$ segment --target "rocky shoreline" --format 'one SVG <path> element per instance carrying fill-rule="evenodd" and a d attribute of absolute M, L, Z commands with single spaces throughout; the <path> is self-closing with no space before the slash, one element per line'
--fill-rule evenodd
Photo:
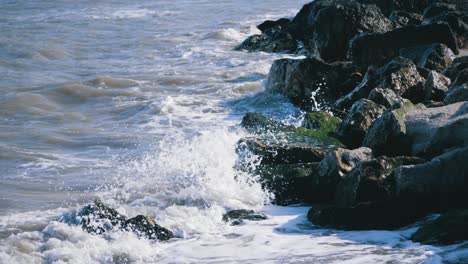
<path fill-rule="evenodd" d="M 431 244 L 449 244 L 468 239 L 468 71 L 468 57 L 463 56 L 468 48 L 468 4 L 462 0 L 317 0 L 304 6 L 295 17 L 263 22 L 258 27 L 262 34 L 249 37 L 235 49 L 251 52 L 278 52 L 305 55 L 303 59 L 280 59 L 273 63 L 266 84 L 267 91 L 282 94 L 306 113 L 301 127 L 292 126 L 256 113 L 248 113 L 243 119 L 241 125 L 251 135 L 239 141 L 237 148 L 238 155 L 257 156 L 258 166 L 253 167 L 239 159 L 238 168 L 260 176 L 263 186 L 275 195 L 274 204 L 285 205 L 300 203 L 312 204 L 308 219 L 319 226 L 350 230 L 397 229 L 413 223 L 432 213 L 442 213 L 441 217 L 426 223 L 411 237 L 414 241 Z M 129 231 L 150 239 L 167 240 L 174 236 L 172 232 L 160 226 L 148 217 L 140 216 L 129 219 L 98 201 L 77 212 L 76 219 L 86 232 L 103 234 L 111 230 Z M 262 220 L 267 216 L 246 210 L 234 210 L 225 215 L 224 220 L 234 225 L 246 220 Z"/>
<path fill-rule="evenodd" d="M 249 37 L 237 49 L 252 52 L 284 52 L 306 56 L 302 59 L 280 59 L 273 63 L 266 85 L 267 90 L 282 94 L 307 113 L 302 127 L 289 126 L 256 113 L 248 113 L 240 124 L 254 136 L 239 141 L 239 152 L 249 151 L 259 157 L 260 164 L 254 173 L 260 175 L 265 187 L 275 194 L 275 203 L 285 205 L 301 202 L 314 204 L 307 217 L 310 221 L 321 226 L 351 230 L 380 229 L 397 229 L 413 223 L 432 213 L 442 213 L 441 217 L 425 224 L 411 237 L 414 241 L 432 244 L 449 244 L 468 239 L 467 203 L 468 191 L 468 57 L 462 56 L 468 47 L 468 8 L 466 1 L 444 0 L 407 1 L 395 0 L 317 0 L 304 6 L 293 19 L 283 18 L 276 21 L 267 21 L 257 26 L 263 33 Z"/>

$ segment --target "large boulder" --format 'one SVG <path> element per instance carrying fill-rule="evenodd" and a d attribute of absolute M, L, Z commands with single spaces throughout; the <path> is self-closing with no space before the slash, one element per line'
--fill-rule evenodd
<path fill-rule="evenodd" d="M 338 62 L 329 64 L 317 58 L 307 58 L 305 59 L 281 59 L 274 62 L 270 70 L 266 85 L 267 89 L 271 91 L 281 93 L 291 100 L 294 104 L 306 110 L 314 110 L 326 108 L 330 106 L 339 98 L 350 91 L 360 82 L 361 78 L 359 72 L 362 70 L 357 66 L 349 62 Z"/>
<path fill-rule="evenodd" d="M 375 103 L 383 106 L 390 109 L 399 108 L 403 105 L 404 101 L 404 99 L 398 95 L 392 90 L 387 88 L 374 88 L 370 93 L 368 99 L 374 102 Z"/>
<path fill-rule="evenodd" d="M 364 138 L 368 130 L 372 124 L 384 111 L 385 107 L 377 104 L 367 99 L 361 99 L 356 102 L 352 106 L 347 115 L 343 120 L 338 128 L 338 133 L 345 145 L 351 148 L 355 148 L 361 145 Z"/>
<path fill-rule="evenodd" d="M 417 95 L 424 85 L 424 78 L 420 75 L 418 70 L 414 63 L 411 60 L 401 57 L 396 58 L 380 68 L 376 69 L 370 69 L 366 74 L 361 83 L 347 95 L 342 97 L 335 102 L 335 107 L 339 109 L 348 109 L 353 103 L 362 98 L 367 98 L 372 90 L 375 88 L 387 88 L 393 90 L 398 95 L 404 97 L 405 93 L 412 93 Z"/>
<path fill-rule="evenodd" d="M 440 23 L 444 23 L 449 25 L 453 33 L 458 48 L 463 48 L 468 40 L 467 35 L 468 37 L 468 17 L 466 9 L 465 11 L 458 11 L 444 12 L 438 15 L 429 18 L 424 21 L 423 24 Z"/>
<path fill-rule="evenodd" d="M 422 46 L 436 43 L 440 43 L 444 44 L 452 50 L 456 54 L 458 54 L 458 48 L 456 36 L 449 25 L 445 23 L 434 23 L 425 25 L 401 27 L 385 33 L 379 33 L 363 34 L 356 36 L 351 42 L 347 57 L 358 63 L 369 65 L 380 65 L 386 62 L 390 59 L 398 56 L 400 49 L 404 48 Z"/>
<path fill-rule="evenodd" d="M 272 52 L 294 52 L 297 48 L 297 42 L 289 33 L 282 30 L 281 26 L 277 26 L 272 28 L 267 29 L 263 34 L 259 35 L 254 35 L 249 37 L 245 40 L 237 47 L 234 49 L 239 50 L 255 51 Z"/>
<path fill-rule="evenodd" d="M 359 2 L 367 4 L 374 4 L 380 8 L 385 15 L 390 15 L 393 11 L 397 10 L 401 10 L 409 12 L 422 13 L 425 8 L 433 1 L 429 0 L 420 0 L 416 1 L 400 0 L 358 0 Z"/>
<path fill-rule="evenodd" d="M 453 104 L 459 102 L 468 101 L 468 84 L 464 84 L 457 87 L 451 89 L 447 94 L 444 100 L 444 103 L 447 104 Z"/>
<path fill-rule="evenodd" d="M 270 20 L 267 20 L 258 25 L 257 26 L 257 27 L 260 31 L 264 33 L 265 32 L 269 29 L 279 26 L 283 27 L 289 23 L 290 23 L 290 19 L 285 18 L 281 18 L 279 19 L 274 21 Z"/>
<path fill-rule="evenodd" d="M 313 112 L 307 113 L 304 117 L 303 127 L 307 128 L 308 129 L 320 130 L 326 132 L 334 132 L 337 128 L 341 122 L 341 119 L 330 114 L 331 113 L 320 111 L 316 111 L 318 112 Z"/>
<path fill-rule="evenodd" d="M 411 240 L 425 244 L 446 245 L 468 240 L 468 209 L 463 209 L 461 210 L 454 210 L 450 212 L 446 213 L 442 215 L 436 219 L 423 224 L 411 237 Z"/>
<path fill-rule="evenodd" d="M 399 51 L 399 55 L 407 58 L 412 60 L 418 67 L 422 67 L 440 72 L 443 72 L 447 67 L 451 65 L 455 57 L 452 50 L 443 44 L 437 43 L 428 45 L 412 47 L 408 48 L 404 48 Z"/>
<path fill-rule="evenodd" d="M 446 96 L 447 91 L 448 92 L 450 84 L 451 84 L 451 80 L 442 74 L 439 73 L 435 71 L 430 71 L 426 80 L 423 91 L 425 101 L 426 100 L 443 101 Z"/>

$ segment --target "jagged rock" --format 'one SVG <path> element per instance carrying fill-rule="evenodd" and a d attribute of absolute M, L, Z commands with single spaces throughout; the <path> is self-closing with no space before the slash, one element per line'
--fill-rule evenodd
<path fill-rule="evenodd" d="M 322 109 L 333 104 L 338 98 L 352 90 L 360 80 L 360 75 L 355 73 L 360 72 L 359 67 L 349 62 L 338 62 L 330 64 L 316 58 L 308 58 L 304 59 L 281 59 L 274 62 L 270 70 L 266 85 L 267 89 L 271 91 L 283 94 L 295 104 L 306 110 L 313 110 Z"/>
<path fill-rule="evenodd" d="M 313 112 L 307 113 L 304 117 L 304 122 L 303 126 L 306 128 L 310 129 L 319 130 L 325 132 L 334 132 L 337 128 L 341 121 L 342 120 L 337 117 L 333 116 L 326 112 L 321 111 L 317 112 Z"/>
<path fill-rule="evenodd" d="M 367 4 L 374 4 L 379 7 L 382 11 L 387 16 L 396 10 L 403 10 L 403 11 L 419 13 L 423 11 L 432 1 L 424 0 L 413 1 L 403 0 L 358 0 L 359 2 Z"/>
<path fill-rule="evenodd" d="M 134 232 L 139 236 L 149 238 L 147 239 L 168 240 L 174 237 L 173 233 L 169 230 L 157 224 L 150 218 L 147 216 L 139 215 L 129 219 L 125 223 L 125 230 Z"/>
<path fill-rule="evenodd" d="M 230 224 L 233 225 L 238 225 L 243 223 L 243 220 L 258 221 L 267 219 L 267 216 L 263 214 L 256 213 L 252 210 L 240 209 L 236 210 L 232 210 L 223 215 L 223 221 L 232 223 Z"/>
<path fill-rule="evenodd" d="M 261 133 L 269 131 L 276 131 L 290 128 L 290 126 L 288 126 L 280 122 L 276 121 L 273 120 L 261 114 L 257 113 L 250 112 L 245 115 L 242 120 L 240 125 L 247 130 L 252 133 Z"/>
<path fill-rule="evenodd" d="M 446 96 L 446 94 L 448 91 L 448 87 L 451 83 L 450 79 L 439 73 L 435 71 L 431 71 L 428 76 L 424 85 L 425 100 L 426 99 L 427 100 L 431 99 L 437 101 L 443 101 Z"/>
<path fill-rule="evenodd" d="M 297 48 L 297 42 L 289 33 L 284 31 L 280 26 L 276 26 L 267 30 L 261 35 L 254 35 L 249 37 L 237 47 L 234 49 L 239 50 L 255 51 L 274 52 L 294 52 Z"/>
<path fill-rule="evenodd" d="M 413 47 L 408 48 L 404 48 L 399 51 L 400 56 L 410 59 L 419 67 L 422 67 L 440 72 L 444 71 L 447 67 L 451 65 L 455 56 L 453 53 L 453 51 L 443 44 L 438 43 L 429 45 Z"/>
<path fill-rule="evenodd" d="M 326 61 L 334 61 L 343 60 L 346 54 L 346 50 L 349 40 L 357 34 L 364 33 L 385 32 L 393 28 L 392 23 L 381 13 L 380 9 L 375 6 L 369 5 L 363 5 L 357 2 L 345 0 L 320 1 L 308 16 L 308 23 L 314 26 L 313 36 L 305 43 L 318 55 Z"/>
<path fill-rule="evenodd" d="M 453 82 L 451 86 L 452 87 L 457 87 L 464 84 L 468 83 L 468 68 L 466 69 L 464 69 L 459 72 L 456 78 Z"/>
<path fill-rule="evenodd" d="M 378 104 L 390 109 L 399 108 L 403 105 L 404 101 L 404 99 L 393 92 L 393 90 L 386 88 L 385 89 L 381 88 L 374 88 L 370 93 L 368 99 Z"/>
<path fill-rule="evenodd" d="M 420 75 L 417 68 L 411 60 L 401 57 L 397 57 L 382 67 L 377 69 L 370 69 L 366 74 L 362 81 L 353 91 L 337 100 L 334 106 L 339 109 L 347 109 L 356 101 L 362 98 L 367 98 L 372 90 L 375 88 L 387 88 L 393 90 L 398 95 L 404 95 L 409 90 L 421 90 L 424 84 L 424 80 Z"/>
<path fill-rule="evenodd" d="M 357 148 L 359 149 L 350 150 L 339 148 L 329 152 L 325 158 L 318 164 L 318 174 L 317 183 L 321 188 L 322 192 L 328 196 L 322 199 L 330 201 L 334 199 L 337 184 L 341 181 L 341 179 L 361 162 L 370 160 L 372 157 L 372 151 L 368 148 Z"/>
<path fill-rule="evenodd" d="M 149 239 L 167 240 L 174 237 L 173 233 L 169 230 L 156 224 L 151 218 L 141 215 L 128 219 L 119 213 L 114 209 L 107 206 L 98 200 L 95 201 L 95 202 L 84 207 L 79 211 L 77 215 L 80 220 L 80 223 L 82 227 L 86 232 L 94 234 L 103 234 L 112 230 L 122 230 L 134 232 L 136 235 L 145 237 Z"/>
<path fill-rule="evenodd" d="M 466 191 L 468 187 L 468 163 L 465 161 L 468 156 L 468 147 L 453 150 L 436 157 L 426 163 L 415 165 L 402 166 L 396 169 L 394 174 L 395 180 L 395 188 L 397 197 L 415 201 L 418 200 L 422 203 L 427 203 L 427 206 L 437 209 L 441 208 L 445 209 L 456 206 L 461 206 L 468 207 L 468 194 Z"/>
<path fill-rule="evenodd" d="M 347 57 L 358 63 L 369 65 L 380 65 L 386 62 L 390 59 L 398 56 L 400 49 L 404 48 L 427 45 L 435 43 L 441 43 L 446 45 L 456 54 L 458 54 L 458 49 L 456 36 L 449 25 L 445 23 L 433 23 L 425 25 L 401 27 L 385 33 L 379 33 L 363 34 L 356 36 L 351 42 Z"/>
<path fill-rule="evenodd" d="M 459 57 L 455 59 L 451 65 L 444 71 L 444 75 L 451 79 L 453 83 L 455 80 L 461 71 L 465 69 L 468 69 L 468 56 L 462 56 L 464 57 Z"/>
<path fill-rule="evenodd" d="M 409 111 L 423 107 L 419 105 L 413 105 L 410 101 L 406 101 L 401 108 L 386 112 L 373 123 L 369 129 L 363 141 L 363 145 L 372 149 L 375 155 L 388 155 L 392 156 L 405 155 L 410 155 L 410 143 L 407 135 L 407 131 L 405 123 L 405 116 Z"/>
<path fill-rule="evenodd" d="M 396 28 L 411 25 L 419 25 L 421 24 L 423 20 L 423 16 L 417 13 L 413 13 L 405 11 L 399 10 L 395 10 L 397 11 L 394 11 L 390 14 L 389 19 L 394 23 L 395 27 Z"/>
<path fill-rule="evenodd" d="M 263 188 L 271 192 L 274 195 L 273 204 L 286 205 L 305 202 L 320 202 L 323 196 L 320 187 L 317 183 L 317 178 L 318 162 L 313 162 L 311 163 L 277 164 L 267 164 L 258 166 L 255 173 L 259 175 Z"/>
<path fill-rule="evenodd" d="M 270 20 L 267 20 L 257 26 L 258 29 L 262 32 L 264 32 L 269 29 L 277 26 L 281 26 L 282 27 L 289 23 L 290 23 L 290 19 L 285 18 L 281 18 L 279 19 L 274 21 Z"/>
<path fill-rule="evenodd" d="M 424 18 L 427 18 L 436 16 L 449 11 L 455 11 L 457 10 L 456 5 L 445 3 L 435 2 L 437 3 L 433 3 L 430 5 L 425 9 L 424 8 L 423 14 Z"/>
<path fill-rule="evenodd" d="M 444 103 L 447 104 L 453 104 L 459 102 L 468 101 L 468 84 L 463 84 L 463 85 L 453 88 L 448 92 L 444 100 Z"/>
<path fill-rule="evenodd" d="M 425 244 L 446 245 L 451 244 L 465 240 L 468 240 L 468 212 L 467 208 L 462 210 L 456 210 L 446 213 L 442 215 L 436 219 L 429 222 L 425 223 L 411 236 L 411 240 Z"/>
<path fill-rule="evenodd" d="M 466 43 L 468 34 L 468 17 L 466 11 L 453 11 L 451 12 L 445 12 L 439 15 L 426 19 L 422 24 L 441 23 L 445 23 L 449 25 L 453 33 L 458 48 L 464 48 Z M 446 45 L 449 46 L 455 53 L 455 51 L 450 45 Z"/>
<path fill-rule="evenodd" d="M 394 158 L 382 156 L 368 161 L 362 162 L 348 174 L 344 176 L 342 180 L 338 185 L 336 193 L 335 202 L 336 206 L 341 208 L 354 206 L 359 203 L 386 200 L 394 198 L 394 190 L 395 188 L 394 179 L 390 176 L 396 167 L 404 165 L 417 164 L 424 163 L 423 159 L 415 157 L 394 157 Z"/>
<path fill-rule="evenodd" d="M 361 99 L 354 103 L 347 115 L 343 120 L 340 125 L 338 129 L 338 133 L 345 144 L 349 147 L 354 148 L 360 146 L 364 138 L 367 131 L 372 124 L 384 111 L 385 107 L 377 104 L 372 101 L 365 99 Z"/>

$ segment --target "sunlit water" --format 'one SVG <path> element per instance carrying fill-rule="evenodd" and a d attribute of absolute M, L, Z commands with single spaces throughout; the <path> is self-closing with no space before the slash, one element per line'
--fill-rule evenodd
<path fill-rule="evenodd" d="M 60 1 L 0 1 L 0 121 L 0 263 L 51 263 L 56 262 L 85 263 L 323 263 L 439 263 L 444 260 L 461 263 L 468 255 L 465 245 L 441 248 L 418 245 L 407 240 L 415 227 L 392 232 L 382 231 L 348 232 L 318 229 L 306 220 L 307 207 L 278 207 L 269 205 L 270 193 L 261 189 L 254 176 L 236 171 L 235 142 L 245 134 L 236 126 L 245 112 L 256 111 L 295 122 L 301 114 L 282 97 L 264 92 L 263 82 L 273 60 L 286 55 L 238 52 L 231 50 L 247 36 L 258 32 L 254 25 L 264 20 L 294 15 L 306 1 L 183 1 Z M 59 217 L 65 218 L 96 196 L 130 217 L 139 214 L 149 215 L 175 232 L 178 238 L 163 243 L 136 238 L 133 234 L 116 232 L 103 237 L 87 234 L 79 227 L 56 221 Z M 269 215 L 269 220 L 233 227 L 222 222 L 221 216 L 227 209 L 257 209 Z"/>

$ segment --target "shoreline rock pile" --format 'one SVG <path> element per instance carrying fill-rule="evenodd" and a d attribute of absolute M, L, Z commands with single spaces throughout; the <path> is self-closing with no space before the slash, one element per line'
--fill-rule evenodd
<path fill-rule="evenodd" d="M 282 94 L 307 113 L 303 127 L 288 126 L 255 113 L 248 113 L 240 124 L 254 136 L 239 141 L 238 153 L 249 151 L 259 157 L 259 165 L 253 172 L 260 176 L 265 187 L 276 195 L 275 203 L 284 205 L 301 202 L 314 204 L 308 215 L 309 221 L 322 226 L 347 229 L 396 229 L 415 222 L 432 213 L 443 213 L 440 218 L 424 225 L 411 238 L 422 243 L 447 244 L 468 239 L 466 210 L 468 206 L 468 57 L 458 56 L 468 49 L 468 6 L 464 0 L 427 0 L 415 1 L 393 0 L 316 0 L 304 6 L 294 18 L 266 21 L 258 26 L 262 34 L 249 37 L 236 49 L 245 51 L 284 52 L 305 55 L 305 59 L 280 59 L 273 63 L 266 85 L 269 91 Z"/>

